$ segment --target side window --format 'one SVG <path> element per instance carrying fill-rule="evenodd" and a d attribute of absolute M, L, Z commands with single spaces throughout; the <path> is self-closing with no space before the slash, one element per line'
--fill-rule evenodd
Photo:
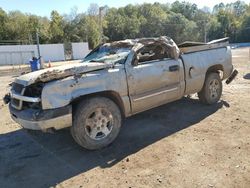
<path fill-rule="evenodd" d="M 166 50 L 163 46 L 159 45 L 149 45 L 144 47 L 140 50 L 139 50 L 137 54 L 138 58 L 138 62 L 141 63 L 150 61 L 159 60 L 166 58 L 169 58 L 168 54 Z"/>

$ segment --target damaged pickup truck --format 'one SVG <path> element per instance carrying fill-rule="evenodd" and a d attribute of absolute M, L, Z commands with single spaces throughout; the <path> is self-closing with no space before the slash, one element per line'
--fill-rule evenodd
<path fill-rule="evenodd" d="M 222 92 L 222 80 L 227 79 L 227 83 L 233 80 L 237 72 L 233 70 L 232 60 L 230 47 L 225 42 L 217 41 L 213 43 L 201 44 L 182 44 L 182 48 L 177 47 L 173 40 L 167 37 L 160 37 L 158 38 L 149 38 L 126 40 L 102 44 L 88 54 L 83 61 L 79 63 L 60 66 L 42 70 L 26 74 L 19 77 L 12 83 L 12 87 L 9 95 L 10 101 L 6 100 L 9 105 L 10 112 L 12 119 L 26 129 L 41 130 L 43 131 L 56 130 L 70 127 L 72 136 L 77 143 L 83 147 L 89 149 L 100 149 L 112 143 L 119 133 L 122 123 L 122 119 L 140 112 L 177 100 L 186 95 L 197 93 L 201 102 L 207 104 L 214 104 L 220 99 Z"/>

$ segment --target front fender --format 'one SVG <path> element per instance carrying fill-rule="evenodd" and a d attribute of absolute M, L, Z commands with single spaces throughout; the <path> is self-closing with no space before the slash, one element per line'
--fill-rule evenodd
<path fill-rule="evenodd" d="M 106 86 L 105 81 L 98 78 L 99 77 L 94 74 L 92 74 L 87 77 L 83 76 L 80 78 L 69 77 L 61 80 L 53 81 L 54 82 L 47 83 L 43 89 L 41 99 L 42 97 L 42 107 L 44 110 L 47 109 L 59 108 L 67 105 L 74 99 L 80 96 L 103 91 L 107 90 L 105 86 Z"/>
<path fill-rule="evenodd" d="M 124 69 L 124 65 L 115 65 L 117 66 L 111 69 L 105 69 L 89 73 L 84 74 L 80 76 L 74 76 L 68 77 L 63 79 L 50 82 L 45 84 L 41 95 L 42 107 L 44 110 L 47 109 L 59 108 L 65 106 L 69 104 L 76 98 L 86 95 L 100 92 L 109 91 L 113 91 L 118 93 L 124 104 L 126 109 L 125 109 L 127 114 L 130 113 L 130 104 L 128 95 L 128 91 L 126 81 L 126 75 Z"/>

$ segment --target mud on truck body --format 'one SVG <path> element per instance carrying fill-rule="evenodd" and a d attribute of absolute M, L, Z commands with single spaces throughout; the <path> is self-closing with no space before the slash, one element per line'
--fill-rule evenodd
<path fill-rule="evenodd" d="M 13 120 L 25 128 L 29 129 L 47 131 L 51 129 L 57 130 L 70 127 L 71 133 L 75 141 L 84 148 L 91 149 L 98 149 L 106 146 L 113 142 L 120 130 L 122 123 L 122 119 L 143 111 L 180 99 L 184 96 L 189 94 L 198 93 L 200 101 L 206 104 L 214 104 L 220 99 L 222 91 L 222 80 L 228 79 L 228 83 L 236 76 L 237 72 L 233 72 L 231 49 L 227 44 L 216 41 L 214 43 L 194 45 L 187 44 L 182 44 L 180 50 L 173 40 L 167 37 L 160 37 L 158 38 L 149 38 L 126 40 L 102 44 L 88 54 L 81 63 L 60 66 L 29 73 L 16 78 L 12 85 L 9 104 L 10 113 Z"/>

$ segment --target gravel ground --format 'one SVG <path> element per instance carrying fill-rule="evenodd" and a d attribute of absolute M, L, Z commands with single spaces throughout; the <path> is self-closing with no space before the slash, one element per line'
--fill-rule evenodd
<path fill-rule="evenodd" d="M 129 118 L 125 121 L 118 139 L 109 147 L 99 151 L 88 151 L 81 148 L 73 141 L 68 130 L 62 130 L 52 134 L 25 130 L 11 120 L 6 106 L 0 101 L 0 187 L 6 188 L 11 187 L 118 187 L 235 187 L 249 187 L 250 183 L 250 76 L 250 56 L 248 48 L 233 50 L 233 64 L 240 72 L 237 78 L 229 85 L 224 84 L 223 96 L 220 102 L 211 106 L 201 105 L 195 96 L 171 103 L 142 113 Z M 4 74 L 0 74 L 0 99 L 6 93 L 8 84 L 14 77 L 15 73 Z"/>

